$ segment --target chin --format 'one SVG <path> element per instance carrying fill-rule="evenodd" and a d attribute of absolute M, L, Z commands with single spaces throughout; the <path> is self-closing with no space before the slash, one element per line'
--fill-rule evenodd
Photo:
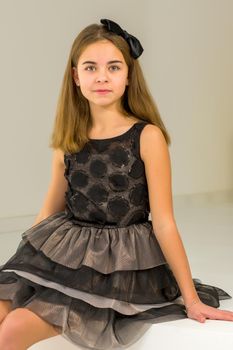
<path fill-rule="evenodd" d="M 109 106 L 118 104 L 117 103 L 117 101 L 110 101 L 106 98 L 107 99 L 102 98 L 102 100 L 100 99 L 93 101 L 94 100 L 89 100 L 89 103 L 93 105 L 101 106 L 105 107 L 103 106 Z"/>

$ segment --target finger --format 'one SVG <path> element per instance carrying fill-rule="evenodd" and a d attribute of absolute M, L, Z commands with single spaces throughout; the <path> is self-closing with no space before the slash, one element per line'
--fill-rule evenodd
<path fill-rule="evenodd" d="M 231 321 L 233 321 L 233 313 L 228 311 L 222 310 L 221 311 L 219 310 L 220 311 L 218 315 L 217 314 L 218 319 L 226 320 Z"/>
<path fill-rule="evenodd" d="M 198 319 L 198 320 L 200 323 L 204 323 L 206 320 L 207 319 L 203 316 L 200 316 Z"/>
<path fill-rule="evenodd" d="M 228 310 L 222 310 L 223 312 L 232 316 L 233 316 L 233 312 Z"/>
<path fill-rule="evenodd" d="M 221 310 L 217 310 L 214 312 L 209 312 L 204 314 L 205 316 L 206 317 L 213 320 L 220 320 L 233 321 L 233 317 L 232 313 L 226 312 Z"/>
<path fill-rule="evenodd" d="M 227 312 L 223 312 L 221 315 L 221 318 L 217 318 L 219 319 L 229 321 L 233 321 L 233 314 L 231 314 Z"/>
<path fill-rule="evenodd" d="M 221 309 L 214 309 L 220 312 L 223 312 L 228 314 L 233 315 L 233 311 Z"/>

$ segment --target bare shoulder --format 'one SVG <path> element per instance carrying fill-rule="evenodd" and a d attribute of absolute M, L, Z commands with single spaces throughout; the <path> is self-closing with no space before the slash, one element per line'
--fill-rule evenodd
<path fill-rule="evenodd" d="M 144 161 L 149 157 L 151 156 L 152 152 L 153 152 L 157 150 L 161 151 L 169 149 L 168 148 L 165 138 L 162 131 L 161 130 L 158 126 L 151 124 L 147 124 L 143 129 L 141 133 L 140 140 L 140 151 L 142 160 Z"/>

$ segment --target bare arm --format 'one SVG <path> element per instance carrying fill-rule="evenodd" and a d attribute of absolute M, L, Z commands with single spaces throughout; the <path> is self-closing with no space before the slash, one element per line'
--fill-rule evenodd
<path fill-rule="evenodd" d="M 145 169 L 148 185 L 149 198 L 153 229 L 167 261 L 173 272 L 181 291 L 185 304 L 188 305 L 199 298 L 194 286 L 188 261 L 180 235 L 177 228 L 173 212 L 171 181 L 171 170 L 170 159 L 167 145 L 164 137 L 160 129 L 153 125 L 148 125 L 143 130 L 141 137 L 141 156 L 145 165 Z"/>
<path fill-rule="evenodd" d="M 41 209 L 33 225 L 34 226 L 41 221 L 51 215 L 57 212 L 65 210 L 65 192 L 67 189 L 67 181 L 64 175 L 65 167 L 63 159 L 64 155 L 62 151 L 58 149 L 53 151 L 51 179 L 48 190 L 46 195 Z"/>

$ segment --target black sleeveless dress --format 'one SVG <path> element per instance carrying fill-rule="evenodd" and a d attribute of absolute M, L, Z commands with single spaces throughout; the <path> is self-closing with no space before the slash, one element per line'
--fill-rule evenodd
<path fill-rule="evenodd" d="M 140 156 L 140 134 L 147 122 L 139 121 L 123 134 L 112 138 L 96 140 L 92 138 L 79 153 L 65 154 L 65 176 L 68 182 L 68 189 L 65 194 L 66 202 L 66 210 L 53 214 L 21 234 L 22 239 L 15 253 L 4 265 L 0 266 L 0 300 L 13 300 L 13 308 L 26 307 L 56 327 L 66 339 L 84 349 L 107 350 L 125 348 L 137 341 L 148 329 L 154 323 L 187 318 L 183 301 L 178 285 L 157 241 L 149 216 L 150 210 L 144 164 Z M 226 292 L 219 288 L 201 283 L 200 279 L 193 279 L 198 294 L 203 302 L 214 307 L 219 307 L 219 300 L 231 298 Z"/>

